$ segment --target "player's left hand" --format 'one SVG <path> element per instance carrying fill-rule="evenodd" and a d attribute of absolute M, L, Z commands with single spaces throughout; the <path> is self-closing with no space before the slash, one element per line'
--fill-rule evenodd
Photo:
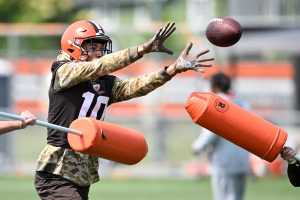
<path fill-rule="evenodd" d="M 169 49 L 165 47 L 163 43 L 164 43 L 167 38 L 176 30 L 175 23 L 176 22 L 169 22 L 168 24 L 163 27 L 161 27 L 151 39 L 139 47 L 143 48 L 141 50 L 143 54 L 153 52 L 161 52 L 169 54 L 173 54 L 173 52 Z"/>
<path fill-rule="evenodd" d="M 190 70 L 198 71 L 204 73 L 207 68 L 212 66 L 211 64 L 207 64 L 206 62 L 215 60 L 213 59 L 215 58 L 203 58 L 201 57 L 209 52 L 209 50 L 205 50 L 200 52 L 195 56 L 190 56 L 189 53 L 193 45 L 194 44 L 190 42 L 182 52 L 175 62 L 169 66 L 168 67 L 166 70 L 166 72 L 170 75 L 174 75 L 178 73 L 184 72 Z"/>

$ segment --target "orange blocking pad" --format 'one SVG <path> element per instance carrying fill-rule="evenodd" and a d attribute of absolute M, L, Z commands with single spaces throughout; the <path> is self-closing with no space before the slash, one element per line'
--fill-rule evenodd
<path fill-rule="evenodd" d="M 287 138 L 287 133 L 281 128 L 271 123 L 231 102 L 225 100 L 213 93 L 208 93 L 194 92 L 189 98 L 185 107 L 194 122 L 206 128 L 222 137 L 243 148 L 265 160 L 272 162 L 280 153 Z"/>
<path fill-rule="evenodd" d="M 125 164 L 135 164 L 142 160 L 146 155 L 148 151 L 148 147 L 143 134 L 140 133 L 134 130 L 125 128 L 114 124 L 96 120 L 91 118 L 81 118 L 72 122 L 70 128 L 80 130 L 84 135 L 80 136 L 68 133 L 68 141 L 72 149 L 84 153 L 94 156 L 99 157 L 118 162 Z"/>

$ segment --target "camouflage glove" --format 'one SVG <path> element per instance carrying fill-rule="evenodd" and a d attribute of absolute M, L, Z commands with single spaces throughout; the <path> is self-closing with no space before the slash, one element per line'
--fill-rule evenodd
<path fill-rule="evenodd" d="M 212 58 L 202 59 L 201 56 L 206 54 L 210 51 L 209 50 L 205 50 L 197 54 L 196 56 L 192 57 L 189 56 L 189 53 L 193 45 L 191 42 L 190 42 L 182 52 L 175 62 L 176 63 L 171 64 L 166 70 L 166 72 L 170 75 L 175 75 L 178 73 L 184 72 L 190 70 L 192 70 L 200 72 L 204 72 L 206 69 L 207 68 L 213 66 L 210 64 L 204 64 L 205 62 L 214 60 L 214 58 Z"/>
<path fill-rule="evenodd" d="M 140 54 L 144 54 L 152 52 L 161 52 L 169 54 L 173 54 L 173 52 L 169 49 L 164 46 L 164 42 L 176 29 L 175 24 L 174 22 L 170 22 L 165 26 L 160 28 L 152 38 L 153 39 L 151 39 L 138 47 L 139 48 L 139 52 Z"/>

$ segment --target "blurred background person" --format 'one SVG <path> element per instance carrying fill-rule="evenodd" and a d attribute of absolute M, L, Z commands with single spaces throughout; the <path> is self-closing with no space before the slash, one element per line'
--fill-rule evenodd
<path fill-rule="evenodd" d="M 193 153 L 197 155 L 207 150 L 209 154 L 209 158 L 211 165 L 212 184 L 213 194 L 215 200 L 240 200 L 244 199 L 245 190 L 246 182 L 246 178 L 250 170 L 249 161 L 249 153 L 241 148 L 222 138 L 206 129 L 203 131 L 192 145 Z M 225 99 L 234 101 L 240 105 L 244 107 L 248 108 L 247 104 L 240 100 L 234 97 L 230 94 L 231 86 L 231 81 L 230 77 L 221 72 L 212 76 L 210 82 L 211 91 L 217 94 Z M 221 122 L 215 122 L 218 123 L 223 123 Z"/>

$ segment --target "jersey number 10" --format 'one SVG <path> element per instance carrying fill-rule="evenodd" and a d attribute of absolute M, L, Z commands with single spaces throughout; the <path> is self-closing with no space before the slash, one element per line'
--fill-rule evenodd
<path fill-rule="evenodd" d="M 97 99 L 96 103 L 93 108 L 89 117 L 87 114 L 90 109 L 96 95 L 90 92 L 86 92 L 81 96 L 85 99 L 84 100 L 79 113 L 79 118 L 82 117 L 88 117 L 97 118 L 97 116 L 100 109 L 102 112 L 100 120 L 102 120 L 104 116 L 105 110 L 107 106 L 109 99 L 109 97 L 103 96 L 98 96 Z M 103 107 L 102 108 L 102 109 L 99 108 Z"/>

